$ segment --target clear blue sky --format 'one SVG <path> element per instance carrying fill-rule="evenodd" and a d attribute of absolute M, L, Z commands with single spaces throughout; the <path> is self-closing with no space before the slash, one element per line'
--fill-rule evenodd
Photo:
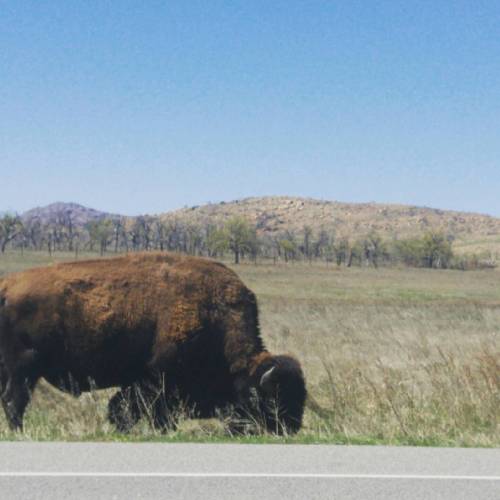
<path fill-rule="evenodd" d="M 500 216 L 500 1 L 463 1 L 360 1 L 270 0 L 218 1 L 29 1 L 0 2 L 0 210 L 22 210 L 56 201 L 73 201 L 104 210 L 128 214 L 155 213 L 187 205 L 252 196 L 284 194 L 350 201 L 395 202 L 483 212 Z"/>

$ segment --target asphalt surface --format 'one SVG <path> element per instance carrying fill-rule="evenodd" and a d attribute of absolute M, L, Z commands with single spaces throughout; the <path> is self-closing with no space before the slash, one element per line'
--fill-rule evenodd
<path fill-rule="evenodd" d="M 0 443 L 0 498 L 5 499 L 129 499 L 142 498 L 213 499 L 354 499 L 500 499 L 500 449 L 481 449 L 282 445 L 88 443 Z"/>

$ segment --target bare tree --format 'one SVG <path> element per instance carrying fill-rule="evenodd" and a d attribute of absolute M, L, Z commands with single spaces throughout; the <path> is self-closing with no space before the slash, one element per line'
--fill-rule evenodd
<path fill-rule="evenodd" d="M 311 240 L 313 232 L 312 228 L 310 226 L 306 225 L 303 228 L 303 252 L 305 259 L 307 259 L 310 264 L 312 259 L 311 244 Z"/>
<path fill-rule="evenodd" d="M 386 258 L 387 254 L 387 250 L 385 245 L 382 239 L 376 232 L 372 231 L 367 237 L 363 239 L 361 243 L 362 251 L 364 258 L 367 263 L 372 265 L 377 268 L 381 259 Z"/>
<path fill-rule="evenodd" d="M 0 249 L 2 254 L 4 253 L 7 245 L 10 242 L 20 234 L 22 230 L 23 226 L 21 219 L 16 215 L 5 214 L 4 216 L 0 218 Z"/>
<path fill-rule="evenodd" d="M 135 221 L 130 231 L 132 242 L 133 248 L 135 251 L 143 249 L 144 250 L 151 250 L 151 243 L 153 239 L 153 232 L 152 228 L 154 220 L 154 218 L 150 216 L 138 216 Z"/>
<path fill-rule="evenodd" d="M 62 209 L 57 211 L 54 217 L 55 226 L 57 230 L 58 241 L 62 244 L 65 239 L 67 242 L 67 251 L 73 251 L 74 241 L 76 237 L 76 231 L 73 211 L 70 209 Z"/>
<path fill-rule="evenodd" d="M 316 241 L 314 242 L 313 249 L 314 256 L 317 258 L 323 258 L 326 251 L 329 245 L 333 245 L 335 237 L 333 231 L 331 235 L 322 227 L 317 237 Z"/>
<path fill-rule="evenodd" d="M 153 225 L 153 245 L 155 249 L 163 251 L 165 248 L 166 239 L 168 228 L 166 224 L 159 218 L 155 218 Z"/>
<path fill-rule="evenodd" d="M 43 243 L 43 231 L 41 222 L 38 218 L 34 218 L 25 222 L 23 230 L 27 246 L 35 250 L 41 250 Z"/>
<path fill-rule="evenodd" d="M 350 244 L 348 238 L 344 237 L 336 241 L 334 248 L 336 260 L 337 265 L 339 266 L 343 263 L 349 266 L 352 264 L 352 253 L 350 248 Z"/>
<path fill-rule="evenodd" d="M 185 231 L 186 248 L 186 252 L 191 255 L 195 255 L 200 252 L 202 240 L 202 235 L 200 227 L 194 224 L 188 224 Z"/>
<path fill-rule="evenodd" d="M 113 231 L 113 236 L 114 252 L 117 253 L 120 247 L 120 242 L 128 251 L 128 243 L 126 231 L 126 221 L 125 217 L 117 217 L 112 219 Z"/>

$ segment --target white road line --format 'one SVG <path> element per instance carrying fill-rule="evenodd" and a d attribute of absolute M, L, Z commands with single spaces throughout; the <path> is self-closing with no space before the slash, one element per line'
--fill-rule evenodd
<path fill-rule="evenodd" d="M 291 473 L 201 473 L 167 472 L 28 472 L 12 471 L 14 472 L 0 472 L 0 478 L 14 478 L 45 477 L 54 478 L 77 477 L 116 478 L 273 478 L 296 479 L 354 479 L 409 480 L 446 480 L 469 481 L 500 481 L 500 476 L 479 476 L 457 475 L 423 475 L 401 474 L 331 474 L 299 473 L 295 474 Z"/>

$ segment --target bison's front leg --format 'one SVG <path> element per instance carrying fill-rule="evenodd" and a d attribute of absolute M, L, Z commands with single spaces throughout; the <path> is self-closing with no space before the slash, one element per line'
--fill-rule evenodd
<path fill-rule="evenodd" d="M 137 423 L 141 416 L 141 412 L 137 398 L 137 391 L 134 386 L 130 386 L 118 391 L 110 400 L 108 404 L 108 420 L 116 427 L 119 432 L 127 433 Z"/>
<path fill-rule="evenodd" d="M 136 383 L 117 392 L 110 400 L 108 406 L 108 419 L 116 427 L 119 432 L 129 432 L 134 425 L 138 422 L 141 417 L 146 417 L 154 428 L 161 430 L 174 427 L 173 419 L 171 417 L 171 405 L 166 393 L 165 387 L 155 379 Z"/>

